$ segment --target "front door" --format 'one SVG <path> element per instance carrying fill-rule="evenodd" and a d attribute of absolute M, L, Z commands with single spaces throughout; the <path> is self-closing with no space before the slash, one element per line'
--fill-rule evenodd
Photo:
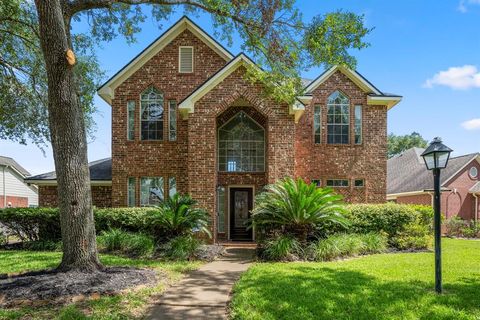
<path fill-rule="evenodd" d="M 236 241 L 253 241 L 251 228 L 247 230 L 247 222 L 250 216 L 250 212 L 253 207 L 252 188 L 230 188 L 230 239 Z"/>

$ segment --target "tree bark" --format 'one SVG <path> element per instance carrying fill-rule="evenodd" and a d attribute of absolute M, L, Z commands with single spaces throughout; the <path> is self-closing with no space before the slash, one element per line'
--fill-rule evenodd
<path fill-rule="evenodd" d="M 35 0 L 39 21 L 41 45 L 46 67 L 48 79 L 48 104 L 50 133 L 56 170 L 61 229 L 63 245 L 63 255 L 61 263 L 58 269 L 62 271 L 74 270 L 85 271 L 92 271 L 104 268 L 99 261 L 97 252 L 94 221 L 92 208 L 84 114 L 77 95 L 73 67 L 68 65 L 66 54 L 67 50 L 71 49 L 70 36 L 70 18 L 69 13 L 64 11 L 61 0 Z"/>

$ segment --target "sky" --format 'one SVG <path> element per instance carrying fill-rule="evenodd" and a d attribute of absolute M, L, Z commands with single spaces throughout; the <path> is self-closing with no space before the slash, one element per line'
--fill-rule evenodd
<path fill-rule="evenodd" d="M 403 101 L 388 112 L 388 132 L 404 135 L 416 131 L 429 141 L 438 136 L 442 137 L 445 144 L 454 149 L 454 156 L 480 151 L 480 0 L 406 0 L 388 1 L 384 0 L 340 1 L 297 0 L 297 5 L 307 22 L 315 16 L 340 9 L 364 15 L 366 26 L 374 29 L 365 40 L 371 44 L 367 49 L 351 52 L 358 59 L 357 70 L 382 91 L 403 95 Z M 129 45 L 121 37 L 98 47 L 97 52 L 100 63 L 108 78 L 119 70 L 184 14 L 181 8 L 160 25 L 148 18 L 142 25 L 142 30 L 137 36 L 137 42 Z M 33 145 L 24 146 L 0 139 L 0 155 L 12 157 L 34 175 L 54 170 L 52 148 L 46 148 L 44 153 Z M 97 125 L 94 139 L 89 143 L 88 154 L 90 161 L 111 157 L 111 107 L 97 96 L 95 100 L 98 112 L 94 115 Z M 213 35 L 213 28 L 209 14 L 190 17 L 207 32 Z M 322 68 L 315 68 L 304 72 L 301 76 L 313 79 L 322 72 Z M 239 38 L 235 36 L 231 48 L 224 44 L 234 55 L 241 51 Z M 88 27 L 84 21 L 73 27 L 84 28 Z"/>

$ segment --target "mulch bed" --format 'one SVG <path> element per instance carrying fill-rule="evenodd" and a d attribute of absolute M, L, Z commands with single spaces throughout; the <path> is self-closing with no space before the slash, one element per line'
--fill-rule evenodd
<path fill-rule="evenodd" d="M 144 269 L 121 267 L 109 267 L 102 271 L 85 273 L 76 271 L 62 272 L 58 272 L 51 270 L 34 272 L 13 276 L 4 276 L 0 281 L 0 307 L 11 307 L 21 305 L 29 305 L 33 306 L 51 304 L 74 302 L 90 299 L 97 299 L 103 295 L 111 295 L 123 292 L 128 289 L 155 285 L 158 281 L 156 272 L 149 269 Z"/>

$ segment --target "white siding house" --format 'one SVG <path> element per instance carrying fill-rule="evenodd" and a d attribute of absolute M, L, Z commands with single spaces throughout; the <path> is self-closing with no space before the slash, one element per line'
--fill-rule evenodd
<path fill-rule="evenodd" d="M 7 207 L 10 203 L 12 207 L 21 207 L 38 206 L 38 188 L 33 185 L 29 185 L 23 181 L 30 173 L 22 167 L 14 160 L 12 158 L 0 156 L 0 208 Z"/>

